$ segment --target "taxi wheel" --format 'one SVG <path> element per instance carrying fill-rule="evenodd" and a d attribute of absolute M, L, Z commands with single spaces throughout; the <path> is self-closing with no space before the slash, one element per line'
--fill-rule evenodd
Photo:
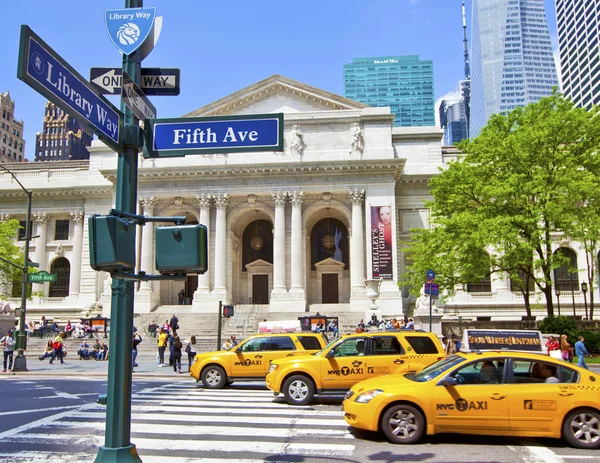
<path fill-rule="evenodd" d="M 204 387 L 212 389 L 218 389 L 223 388 L 227 381 L 227 376 L 225 372 L 221 367 L 217 366 L 210 366 L 203 369 L 201 377 Z"/>
<path fill-rule="evenodd" d="M 592 409 L 579 409 L 573 411 L 568 414 L 563 424 L 562 434 L 564 439 L 572 446 L 577 448 L 594 449 L 600 448 L 600 413 Z"/>
<path fill-rule="evenodd" d="M 283 389 L 286 400 L 290 405 L 305 405 L 311 402 L 314 395 L 314 386 L 311 380 L 302 375 L 296 375 L 287 379 Z"/>
<path fill-rule="evenodd" d="M 381 427 L 385 435 L 392 443 L 401 444 L 411 444 L 417 442 L 423 434 L 425 422 L 422 413 L 414 407 L 407 404 L 399 404 L 390 408 L 384 413 L 381 423 Z"/>

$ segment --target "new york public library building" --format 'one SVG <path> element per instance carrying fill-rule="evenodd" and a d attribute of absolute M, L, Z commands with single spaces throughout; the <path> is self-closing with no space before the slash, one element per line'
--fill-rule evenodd
<path fill-rule="evenodd" d="M 410 228 L 428 227 L 428 213 L 423 202 L 430 198 L 427 181 L 457 155 L 456 149 L 442 146 L 442 131 L 436 127 L 392 127 L 393 117 L 389 109 L 370 107 L 276 74 L 186 115 L 190 117 L 284 113 L 284 152 L 236 153 L 145 159 L 139 154 L 138 213 L 153 216 L 185 216 L 188 224 L 202 223 L 208 228 L 209 271 L 202 275 L 188 275 L 186 281 L 135 282 L 135 313 L 165 312 L 190 313 L 216 313 L 219 301 L 243 308 L 253 304 L 267 312 L 356 312 L 356 319 L 362 318 L 370 305 L 363 280 L 383 278 L 377 303 L 382 316 L 402 316 L 415 303 L 398 283 L 405 262 L 398 241 L 408 239 Z M 5 164 L 33 194 L 32 221 L 31 261 L 40 263 L 40 269 L 57 274 L 57 281 L 32 285 L 36 295 L 28 304 L 28 319 L 37 320 L 43 315 L 78 313 L 87 309 L 110 317 L 110 275 L 92 270 L 89 263 L 88 216 L 107 213 L 114 206 L 117 154 L 97 139 L 91 144 L 89 161 Z M 524 312 L 522 299 L 502 280 L 493 278 L 445 302 L 446 316 L 474 317 L 494 313 L 499 317 L 520 319 Z M 25 223 L 25 195 L 7 172 L 0 172 L 0 219 L 13 218 Z M 154 228 L 163 224 L 149 223 L 137 229 L 137 269 L 154 275 Z M 13 306 L 19 306 L 20 276 L 13 281 L 4 281 L 4 292 Z M 185 292 L 184 305 L 178 307 L 181 288 Z"/>

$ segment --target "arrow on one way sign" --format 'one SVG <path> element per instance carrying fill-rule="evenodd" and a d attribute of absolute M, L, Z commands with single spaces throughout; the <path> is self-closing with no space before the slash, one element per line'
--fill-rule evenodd
<path fill-rule="evenodd" d="M 179 95 L 180 91 L 180 69 L 146 68 L 142 68 L 141 73 L 140 86 L 146 95 L 151 96 L 158 96 L 162 95 L 173 96 Z M 95 88 L 102 94 L 117 95 L 121 94 L 122 78 L 122 68 L 91 68 L 90 73 L 90 81 Z"/>

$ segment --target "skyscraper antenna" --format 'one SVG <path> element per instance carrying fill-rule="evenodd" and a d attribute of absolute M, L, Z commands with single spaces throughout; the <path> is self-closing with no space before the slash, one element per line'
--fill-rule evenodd
<path fill-rule="evenodd" d="M 466 21 L 465 4 L 464 0 L 462 2 L 463 38 L 464 53 L 465 69 L 464 67 L 465 75 L 465 79 L 470 79 L 469 53 L 468 52 L 467 29 Z"/>

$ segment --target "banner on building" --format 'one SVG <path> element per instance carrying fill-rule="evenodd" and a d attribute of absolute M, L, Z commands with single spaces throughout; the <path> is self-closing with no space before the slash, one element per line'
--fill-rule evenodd
<path fill-rule="evenodd" d="M 392 241 L 392 206 L 371 206 L 371 236 L 372 268 L 372 278 L 393 279 Z"/>

